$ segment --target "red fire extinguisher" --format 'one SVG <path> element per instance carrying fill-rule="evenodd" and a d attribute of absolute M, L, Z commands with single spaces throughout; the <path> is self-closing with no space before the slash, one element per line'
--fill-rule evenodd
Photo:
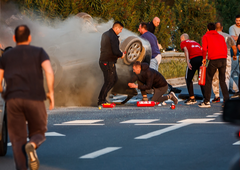
<path fill-rule="evenodd" d="M 137 103 L 137 107 L 154 107 L 155 106 L 155 102 L 153 101 L 138 101 Z"/>
<path fill-rule="evenodd" d="M 206 66 L 203 65 L 201 66 L 200 67 L 198 80 L 198 84 L 202 86 L 204 86 L 206 81 Z"/>
<path fill-rule="evenodd" d="M 101 106 L 104 108 L 113 108 L 117 105 L 114 103 L 106 103 Z"/>

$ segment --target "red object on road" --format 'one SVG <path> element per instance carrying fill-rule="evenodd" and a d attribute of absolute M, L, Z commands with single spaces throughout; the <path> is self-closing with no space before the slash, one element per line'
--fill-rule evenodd
<path fill-rule="evenodd" d="M 112 108 L 116 106 L 116 104 L 114 103 L 106 103 L 101 105 L 103 106 L 101 107 L 106 108 Z"/>
<path fill-rule="evenodd" d="M 175 105 L 173 103 L 170 107 L 171 109 L 175 109 Z"/>
<path fill-rule="evenodd" d="M 198 84 L 204 86 L 206 81 L 206 66 L 201 66 L 199 72 Z"/>
<path fill-rule="evenodd" d="M 137 103 L 137 107 L 154 107 L 155 106 L 155 102 L 153 101 L 138 101 Z"/>

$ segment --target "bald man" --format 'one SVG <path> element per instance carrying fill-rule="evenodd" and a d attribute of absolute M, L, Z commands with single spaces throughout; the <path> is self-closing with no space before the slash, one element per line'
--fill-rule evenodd
<path fill-rule="evenodd" d="M 199 43 L 189 39 L 189 35 L 185 33 L 180 36 L 181 43 L 180 46 L 183 51 L 184 51 L 186 59 L 187 64 L 185 80 L 186 80 L 187 87 L 189 95 L 189 97 L 185 102 L 185 104 L 189 105 L 197 103 L 197 102 L 195 99 L 193 88 L 193 84 L 192 80 L 197 70 L 199 74 L 200 65 L 201 67 L 202 63 L 202 59 L 203 61 L 202 52 L 202 48 Z M 204 86 L 201 86 L 201 90 L 204 97 Z"/>
<path fill-rule="evenodd" d="M 160 19 L 158 17 L 154 17 L 154 19 L 150 22 L 147 24 L 148 30 L 150 32 L 154 34 L 155 30 L 156 27 L 159 26 L 160 22 Z"/>
<path fill-rule="evenodd" d="M 230 51 L 232 47 L 233 51 L 233 60 L 236 60 L 237 58 L 236 56 L 237 52 L 237 48 L 234 40 L 229 34 L 222 32 L 223 28 L 222 24 L 219 22 L 218 22 L 214 25 L 216 26 L 216 30 L 219 34 L 223 36 L 227 45 L 227 51 L 228 49 L 227 57 L 226 68 L 225 77 L 225 81 L 228 89 L 229 91 L 229 86 L 230 80 L 236 85 L 233 85 L 234 89 L 236 89 L 236 92 L 238 92 L 238 88 L 235 82 L 232 80 L 231 75 L 231 53 Z M 215 97 L 212 101 L 212 103 L 220 102 L 219 87 L 219 74 L 218 70 L 217 70 L 213 78 L 212 85 L 214 95 L 215 93 Z"/>

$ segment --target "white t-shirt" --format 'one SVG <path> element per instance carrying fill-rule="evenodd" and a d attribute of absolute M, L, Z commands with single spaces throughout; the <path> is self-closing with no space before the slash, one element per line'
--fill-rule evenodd
<path fill-rule="evenodd" d="M 232 35 L 235 36 L 239 36 L 240 32 L 240 27 L 237 27 L 235 24 L 233 25 L 229 28 L 229 33 L 232 37 Z"/>

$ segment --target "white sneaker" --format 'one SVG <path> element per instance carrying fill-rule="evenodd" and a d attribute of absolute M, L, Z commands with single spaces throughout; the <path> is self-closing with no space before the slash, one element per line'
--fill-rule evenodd
<path fill-rule="evenodd" d="M 210 108 L 211 107 L 210 102 L 204 103 L 206 102 L 202 102 L 198 104 L 199 107 L 204 108 Z"/>

